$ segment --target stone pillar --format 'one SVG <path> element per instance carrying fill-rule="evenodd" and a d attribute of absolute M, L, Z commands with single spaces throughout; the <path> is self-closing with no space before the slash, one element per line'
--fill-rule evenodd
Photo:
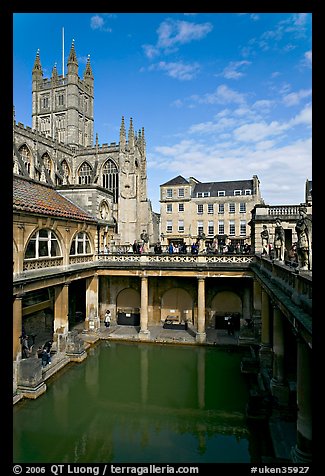
<path fill-rule="evenodd" d="M 199 276 L 198 281 L 198 321 L 196 339 L 197 342 L 201 343 L 205 342 L 206 338 L 205 325 L 205 278 Z"/>
<path fill-rule="evenodd" d="M 142 275 L 141 280 L 141 298 L 140 321 L 140 326 L 139 339 L 144 340 L 148 340 L 150 336 L 150 332 L 148 329 L 148 277 Z"/>
<path fill-rule="evenodd" d="M 18 365 L 17 388 L 17 392 L 27 398 L 35 399 L 39 396 L 46 391 L 46 385 L 44 382 L 42 372 L 41 360 L 36 357 L 29 357 L 31 358 L 21 360 Z"/>
<path fill-rule="evenodd" d="M 110 284 L 108 276 L 100 276 L 99 279 L 99 288 L 100 292 L 99 307 L 99 318 L 103 321 L 105 313 L 107 309 L 110 309 L 112 318 L 112 321 L 116 322 L 116 305 L 112 306 L 110 300 L 110 288 L 109 284 Z"/>
<path fill-rule="evenodd" d="M 23 294 L 18 294 L 20 295 L 15 296 L 13 304 L 13 360 L 17 360 L 21 358 L 21 346 L 20 337 L 22 333 L 22 304 Z"/>
<path fill-rule="evenodd" d="M 99 281 L 98 276 L 96 273 L 93 277 L 87 278 L 86 283 L 86 311 L 85 326 L 85 330 L 90 331 L 95 331 L 100 328 L 100 324 L 98 304 L 98 295 Z"/>
<path fill-rule="evenodd" d="M 56 348 L 57 352 L 65 351 L 66 343 L 66 338 L 68 333 L 69 327 L 68 317 L 69 307 L 69 283 L 65 283 L 63 286 L 59 286 L 55 287 L 54 317 L 54 325 L 53 346 L 54 350 Z"/>
<path fill-rule="evenodd" d="M 259 353 L 261 365 L 264 367 L 271 368 L 272 366 L 271 338 L 270 333 L 270 308 L 269 297 L 265 290 L 262 288 L 261 313 L 262 326 L 261 333 L 261 345 Z"/>
<path fill-rule="evenodd" d="M 311 374 L 312 370 L 311 365 L 311 350 L 305 342 L 298 336 L 297 343 L 297 405 L 298 409 L 297 420 L 297 440 L 296 445 L 292 450 L 292 460 L 297 463 L 311 463 L 312 459 L 312 423 L 311 380 Z"/>
<path fill-rule="evenodd" d="M 276 399 L 279 405 L 287 405 L 289 402 L 289 387 L 285 384 L 284 365 L 284 356 L 285 348 L 284 344 L 283 321 L 283 317 L 281 311 L 274 305 L 273 314 L 273 377 L 271 380 L 271 393 Z"/>

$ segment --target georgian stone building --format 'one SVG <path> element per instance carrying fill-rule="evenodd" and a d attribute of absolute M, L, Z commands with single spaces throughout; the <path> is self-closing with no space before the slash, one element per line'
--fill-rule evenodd
<path fill-rule="evenodd" d="M 211 243 L 214 239 L 218 240 L 219 251 L 221 246 L 231 241 L 233 245 L 251 243 L 251 234 L 248 224 L 251 218 L 251 213 L 255 205 L 264 203 L 261 197 L 259 178 L 255 174 L 252 179 L 244 180 L 203 183 L 192 177 L 187 180 L 183 176 L 178 176 L 160 186 L 161 220 L 161 233 L 162 243 L 166 245 L 170 243 L 184 243 L 188 246 L 201 235 L 205 234 L 205 243 Z"/>
<path fill-rule="evenodd" d="M 32 74 L 32 128 L 13 121 L 13 160 L 14 174 L 50 185 L 62 195 L 68 198 L 99 220 L 100 233 L 96 240 L 96 248 L 103 250 L 105 245 L 112 247 L 130 244 L 139 239 L 144 229 L 149 236 L 150 243 L 158 240 L 158 227 L 157 220 L 147 196 L 146 146 L 144 128 L 136 132 L 131 117 L 127 133 L 123 116 L 121 121 L 119 141 L 99 145 L 97 134 L 94 142 L 94 80 L 89 57 L 85 69 L 83 78 L 79 77 L 79 70 L 76 52 L 72 42 L 68 60 L 66 76 L 59 75 L 54 65 L 51 78 L 43 78 L 43 74 L 39 52 L 37 52 Z"/>

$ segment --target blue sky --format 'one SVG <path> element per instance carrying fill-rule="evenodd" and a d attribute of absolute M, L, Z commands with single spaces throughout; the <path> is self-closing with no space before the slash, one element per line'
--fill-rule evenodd
<path fill-rule="evenodd" d="M 178 175 L 195 178 L 203 182 L 250 179 L 255 174 L 259 177 L 262 196 L 266 203 L 272 205 L 297 204 L 304 201 L 305 180 L 312 179 L 312 13 L 90 13 L 13 13 L 13 97 L 17 122 L 31 126 L 31 72 L 39 48 L 44 77 L 50 77 L 54 63 L 62 75 L 62 27 L 65 40 L 65 73 L 67 59 L 73 38 L 79 64 L 79 75 L 83 76 L 86 61 L 89 54 L 95 80 L 94 133 L 98 133 L 99 143 L 119 142 L 120 117 L 124 116 L 127 128 L 131 117 L 136 131 L 144 127 L 147 147 L 148 195 L 156 212 L 160 211 L 159 186 Z"/>

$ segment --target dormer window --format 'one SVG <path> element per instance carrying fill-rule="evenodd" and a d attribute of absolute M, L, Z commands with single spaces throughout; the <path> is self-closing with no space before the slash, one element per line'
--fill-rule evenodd
<path fill-rule="evenodd" d="M 252 193 L 253 192 L 249 189 L 246 189 L 245 191 L 245 195 L 251 195 Z"/>
<path fill-rule="evenodd" d="M 218 191 L 218 197 L 224 197 L 225 195 L 225 191 Z"/>
<path fill-rule="evenodd" d="M 241 190 L 234 190 L 234 196 L 239 196 L 243 193 L 242 192 Z"/>

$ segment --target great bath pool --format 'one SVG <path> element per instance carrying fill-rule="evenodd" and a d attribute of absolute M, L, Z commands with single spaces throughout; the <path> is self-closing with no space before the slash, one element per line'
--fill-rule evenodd
<path fill-rule="evenodd" d="M 96 463 L 105 462 L 128 463 L 229 463 L 258 462 L 260 456 L 263 430 L 259 427 L 252 430 L 245 419 L 245 409 L 248 398 L 247 381 L 240 371 L 241 353 L 216 347 L 111 342 L 103 341 L 88 351 L 88 358 L 81 363 L 70 364 L 47 383 L 47 392 L 35 400 L 23 400 L 13 407 L 13 463 Z"/>

